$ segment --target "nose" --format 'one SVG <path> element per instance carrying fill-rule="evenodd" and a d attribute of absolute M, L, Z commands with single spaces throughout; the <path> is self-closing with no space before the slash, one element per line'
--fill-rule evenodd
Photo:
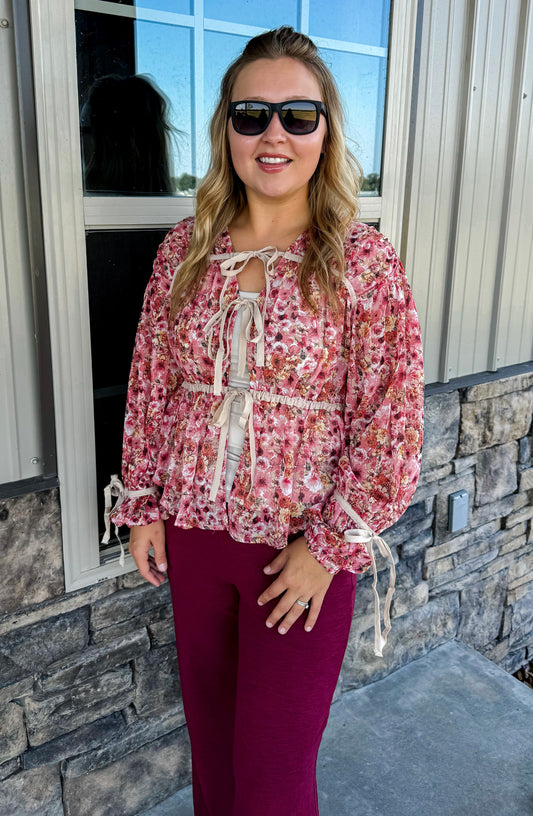
<path fill-rule="evenodd" d="M 274 112 L 267 128 L 263 134 L 263 138 L 267 140 L 274 140 L 278 141 L 286 138 L 287 133 L 283 127 L 278 112 Z"/>

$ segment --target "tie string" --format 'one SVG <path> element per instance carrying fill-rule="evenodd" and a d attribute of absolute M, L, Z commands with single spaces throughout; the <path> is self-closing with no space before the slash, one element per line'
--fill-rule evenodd
<path fill-rule="evenodd" d="M 246 360 L 246 348 L 248 341 L 256 345 L 255 358 L 257 367 L 264 367 L 264 331 L 266 308 L 270 293 L 271 280 L 276 270 L 276 265 L 280 258 L 301 262 L 301 256 L 292 253 L 279 251 L 276 247 L 268 246 L 261 249 L 234 253 L 227 256 L 210 255 L 210 261 L 220 261 L 220 271 L 225 280 L 219 297 L 219 311 L 206 323 L 205 330 L 208 343 L 208 355 L 215 362 L 214 385 L 216 395 L 222 395 L 222 383 L 223 367 L 229 356 L 231 315 L 244 304 L 247 311 L 247 320 L 243 320 L 239 337 L 238 372 L 240 376 L 244 375 Z M 256 303 L 239 297 L 225 305 L 225 297 L 230 280 L 242 272 L 252 257 L 262 261 L 265 269 L 266 288 L 262 312 Z M 213 350 L 213 334 L 218 325 L 219 344 L 216 355 Z M 253 323 L 256 334 L 251 336 L 250 331 Z"/>

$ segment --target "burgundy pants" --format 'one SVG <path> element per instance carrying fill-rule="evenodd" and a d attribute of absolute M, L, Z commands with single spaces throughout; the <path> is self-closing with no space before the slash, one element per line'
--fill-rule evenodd
<path fill-rule="evenodd" d="M 260 608 L 256 600 L 276 576 L 266 576 L 261 569 L 277 555 L 269 545 L 236 543 L 226 532 L 176 528 L 171 518 L 166 524 L 168 568 L 174 614 L 179 665 L 185 713 L 192 747 L 194 816 L 316 816 L 318 812 L 316 781 L 316 759 L 347 643 L 355 599 L 356 575 L 342 571 L 332 579 L 314 630 L 305 632 L 306 611 L 284 636 L 264 624 L 276 600 Z"/>

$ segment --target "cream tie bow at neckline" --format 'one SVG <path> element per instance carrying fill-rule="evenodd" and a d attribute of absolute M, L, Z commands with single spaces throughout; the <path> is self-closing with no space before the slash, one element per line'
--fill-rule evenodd
<path fill-rule="evenodd" d="M 208 355 L 215 361 L 214 388 L 215 395 L 222 395 L 222 383 L 223 365 L 229 354 L 229 327 L 231 314 L 243 305 L 248 313 L 248 320 L 243 319 L 239 341 L 239 359 L 238 372 L 240 376 L 244 375 L 246 359 L 246 342 L 253 342 L 256 347 L 256 366 L 264 367 L 264 328 L 266 308 L 270 293 L 271 279 L 275 273 L 276 265 L 281 258 L 301 263 L 302 257 L 289 252 L 283 252 L 272 246 L 268 246 L 256 251 L 252 250 L 221 255 L 210 255 L 210 262 L 220 261 L 220 272 L 226 278 L 219 297 L 219 311 L 206 323 L 205 330 L 208 341 Z M 230 280 L 241 272 L 252 258 L 257 258 L 263 262 L 265 271 L 266 289 L 262 312 L 256 302 L 238 298 L 224 306 L 225 296 Z M 219 325 L 219 345 L 215 357 L 212 350 L 213 331 Z M 255 328 L 255 335 L 251 337 L 251 328 L 252 322 Z"/>

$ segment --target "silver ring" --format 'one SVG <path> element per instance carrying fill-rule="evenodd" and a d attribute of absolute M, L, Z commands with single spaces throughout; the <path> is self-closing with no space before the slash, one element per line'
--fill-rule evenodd
<path fill-rule="evenodd" d="M 296 603 L 300 604 L 302 606 L 307 610 L 311 607 L 310 606 L 309 602 L 304 602 L 300 600 L 296 600 Z"/>

